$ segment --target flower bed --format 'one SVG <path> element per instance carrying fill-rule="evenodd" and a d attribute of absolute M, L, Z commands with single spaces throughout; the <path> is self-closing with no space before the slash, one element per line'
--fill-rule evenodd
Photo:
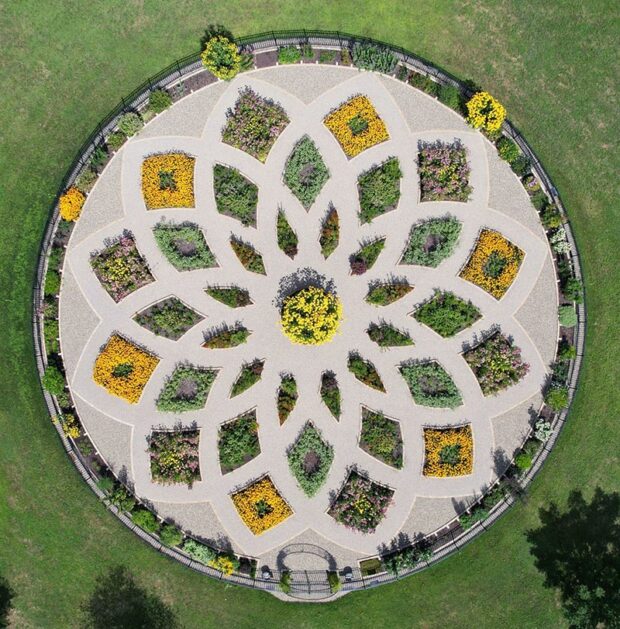
<path fill-rule="evenodd" d="M 470 170 L 465 147 L 458 140 L 452 143 L 447 143 L 440 141 L 419 144 L 418 169 L 420 181 L 421 201 L 467 201 L 472 191 L 469 181 Z"/>
<path fill-rule="evenodd" d="M 287 374 L 281 377 L 281 381 L 277 395 L 277 408 L 280 424 L 284 423 L 294 408 L 298 398 L 298 393 L 296 379 L 291 375 Z"/>
<path fill-rule="evenodd" d="M 370 339 L 381 347 L 385 347 L 408 346 L 413 345 L 413 341 L 407 333 L 399 330 L 393 326 L 384 322 L 377 324 L 371 323 L 367 331 L 368 335 Z"/>
<path fill-rule="evenodd" d="M 473 439 L 470 425 L 451 428 L 424 428 L 424 439 L 425 455 L 423 472 L 424 476 L 441 477 L 451 477 L 471 474 L 473 470 Z"/>
<path fill-rule="evenodd" d="M 529 372 L 529 364 L 522 361 L 520 348 L 514 346 L 510 340 L 500 332 L 496 333 L 475 347 L 465 352 L 463 356 L 475 375 L 485 396 L 494 395 L 500 391 L 520 381 Z"/>
<path fill-rule="evenodd" d="M 476 322 L 482 316 L 479 310 L 470 301 L 466 301 L 449 292 L 436 291 L 433 298 L 422 305 L 413 313 L 414 318 L 421 323 L 426 325 L 442 337 L 447 338 L 453 336 Z"/>
<path fill-rule="evenodd" d="M 382 283 L 376 283 L 371 286 L 366 297 L 366 301 L 371 304 L 378 306 L 387 306 L 399 300 L 413 290 L 413 287 L 405 281 Z"/>
<path fill-rule="evenodd" d="M 201 409 L 205 406 L 210 389 L 217 375 L 217 371 L 195 367 L 190 365 L 181 365 L 176 367 L 173 373 L 166 381 L 157 399 L 156 404 L 158 410 L 170 412 L 182 412 Z"/>
<path fill-rule="evenodd" d="M 348 369 L 359 381 L 368 386 L 382 392 L 386 391 L 378 372 L 372 363 L 363 359 L 357 353 L 350 353 L 348 360 Z"/>
<path fill-rule="evenodd" d="M 457 219 L 451 216 L 447 216 L 443 218 L 426 220 L 416 224 L 411 228 L 409 239 L 401 260 L 401 264 L 412 264 L 431 267 L 436 267 L 453 253 L 460 235 L 462 225 Z"/>
<path fill-rule="evenodd" d="M 197 225 L 190 223 L 172 224 L 160 223 L 153 228 L 153 234 L 159 248 L 168 261 L 179 271 L 184 271 L 205 268 L 209 268 L 217 266 L 216 260 L 207 243 L 203 232 Z"/>
<path fill-rule="evenodd" d="M 321 437 L 321 433 L 308 421 L 294 444 L 289 449 L 287 454 L 290 470 L 305 494 L 310 497 L 314 496 L 324 483 L 333 459 L 333 448 Z"/>
<path fill-rule="evenodd" d="M 322 400 L 336 420 L 339 420 L 341 412 L 341 398 L 340 391 L 336 377 L 334 373 L 329 371 L 323 373 L 321 377 L 320 394 Z"/>
<path fill-rule="evenodd" d="M 400 426 L 399 422 L 385 417 L 382 412 L 376 412 L 366 408 L 362 408 L 362 425 L 360 437 L 360 447 L 374 457 L 389 465 L 398 469 L 402 468 L 403 462 L 403 444 Z"/>
<path fill-rule="evenodd" d="M 319 243 L 321 248 L 321 252 L 324 258 L 328 258 L 333 253 L 337 247 L 339 242 L 340 232 L 339 219 L 338 214 L 335 208 L 331 207 L 322 224 L 319 239 Z"/>
<path fill-rule="evenodd" d="M 251 332 L 240 323 L 231 328 L 225 328 L 213 331 L 206 334 L 205 341 L 202 346 L 209 349 L 230 349 L 246 342 Z"/>
<path fill-rule="evenodd" d="M 367 97 L 362 95 L 357 95 L 350 99 L 328 114 L 324 120 L 324 124 L 332 133 L 348 157 L 352 157 L 377 144 L 389 139 L 389 135 L 386 126 Z"/>
<path fill-rule="evenodd" d="M 498 300 L 503 296 L 514 282 L 524 256 L 523 251 L 498 232 L 490 229 L 482 229 L 478 237 L 474 250 L 460 274 L 460 277 L 480 287 Z"/>
<path fill-rule="evenodd" d="M 149 156 L 142 161 L 142 192 L 147 209 L 176 208 L 191 208 L 195 207 L 194 194 L 194 178 L 195 158 L 183 153 L 167 153 Z"/>
<path fill-rule="evenodd" d="M 111 394 L 121 398 L 130 403 L 137 403 L 143 390 L 159 362 L 159 358 L 117 334 L 113 334 L 109 339 L 95 361 L 93 372 L 93 378 L 96 383 L 104 388 Z"/>
<path fill-rule="evenodd" d="M 252 245 L 248 244 L 233 236 L 230 240 L 231 246 L 234 252 L 242 265 L 247 271 L 265 275 L 266 272 L 262 256 L 256 250 Z"/>
<path fill-rule="evenodd" d="M 210 287 L 204 290 L 210 296 L 214 299 L 232 308 L 244 307 L 252 304 L 248 291 L 237 287 Z"/>
<path fill-rule="evenodd" d="M 62 219 L 66 221 L 72 222 L 76 221 L 79 217 L 86 199 L 85 194 L 74 185 L 61 195 L 58 203 L 59 207 L 59 212 Z"/>
<path fill-rule="evenodd" d="M 462 398 L 458 389 L 449 375 L 441 365 L 435 361 L 416 363 L 405 363 L 400 366 L 400 372 L 409 387 L 412 396 L 416 404 L 432 407 L 455 408 L 462 404 Z"/>
<path fill-rule="evenodd" d="M 222 141 L 247 153 L 264 163 L 270 150 L 281 133 L 289 123 L 289 118 L 281 105 L 268 98 L 261 97 L 248 86 L 240 91 L 234 108 L 228 110 L 226 114 L 227 121 L 222 133 Z"/>
<path fill-rule="evenodd" d="M 95 274 L 103 287 L 116 303 L 125 297 L 136 290 L 154 281 L 147 264 L 138 251 L 133 235 L 129 232 L 125 232 L 104 249 L 91 255 L 90 264 Z"/>
<path fill-rule="evenodd" d="M 352 471 L 328 512 L 335 520 L 349 528 L 365 533 L 374 533 L 378 525 L 384 518 L 388 508 L 392 503 L 393 490 L 389 488 L 376 483 L 354 471 Z"/>
<path fill-rule="evenodd" d="M 201 480 L 199 462 L 199 431 L 180 428 L 171 431 L 153 431 L 148 441 L 148 451 L 150 455 L 150 468 L 153 481 L 162 484 L 186 484 L 191 486 L 193 482 Z"/>
<path fill-rule="evenodd" d="M 385 238 L 378 238 L 363 245 L 358 251 L 351 255 L 349 260 L 352 274 L 355 275 L 361 275 L 368 271 L 374 264 L 385 246 L 386 240 Z"/>
<path fill-rule="evenodd" d="M 400 180 L 402 176 L 398 159 L 394 157 L 388 159 L 381 164 L 373 167 L 359 176 L 358 181 L 358 188 L 360 208 L 360 219 L 362 223 L 366 223 L 383 214 L 396 208 L 400 197 Z"/>
<path fill-rule="evenodd" d="M 292 509 L 279 493 L 269 476 L 265 476 L 233 494 L 231 497 L 241 519 L 251 532 L 255 535 L 259 535 L 284 521 L 293 514 Z"/>
<path fill-rule="evenodd" d="M 475 128 L 480 128 L 492 134 L 499 132 L 506 116 L 506 111 L 502 104 L 487 92 L 477 92 L 466 104 L 468 115 L 468 122 Z"/>
<path fill-rule="evenodd" d="M 304 136 L 296 145 L 288 158 L 286 162 L 283 176 L 284 182 L 301 203 L 306 210 L 311 207 L 329 177 L 329 172 L 315 144 L 308 136 Z"/>
<path fill-rule="evenodd" d="M 213 168 L 213 178 L 214 192 L 217 210 L 222 214 L 238 220 L 245 226 L 256 226 L 256 211 L 258 199 L 258 187 L 241 174 L 237 169 L 220 164 L 215 164 Z"/>
<path fill-rule="evenodd" d="M 230 395 L 231 398 L 239 395 L 257 383 L 261 379 L 264 366 L 264 361 L 258 360 L 254 360 L 253 362 L 243 365 L 238 377 L 233 384 Z"/>
<path fill-rule="evenodd" d="M 140 325 L 157 335 L 173 340 L 177 340 L 182 336 L 191 328 L 204 318 L 175 297 L 170 297 L 155 304 L 135 315 L 134 320 Z"/>
<path fill-rule="evenodd" d="M 255 458 L 261 452 L 258 436 L 258 424 L 256 420 L 256 412 L 252 410 L 232 420 L 220 425 L 218 432 L 218 446 L 220 466 L 223 474 L 228 473 Z"/>
<path fill-rule="evenodd" d="M 276 231 L 278 247 L 288 256 L 292 259 L 298 254 L 298 237 L 290 225 L 283 211 L 281 209 L 278 213 L 276 227 Z"/>

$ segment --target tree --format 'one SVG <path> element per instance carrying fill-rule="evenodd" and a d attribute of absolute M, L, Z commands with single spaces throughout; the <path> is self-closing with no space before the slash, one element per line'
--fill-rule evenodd
<path fill-rule="evenodd" d="M 0 628 L 4 628 L 9 626 L 9 614 L 12 607 L 12 599 L 16 595 L 6 579 L 0 576 Z"/>

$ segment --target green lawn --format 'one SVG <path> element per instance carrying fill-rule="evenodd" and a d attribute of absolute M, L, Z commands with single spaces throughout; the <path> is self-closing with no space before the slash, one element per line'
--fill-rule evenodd
<path fill-rule="evenodd" d="M 551 627 L 564 623 L 555 593 L 543 588 L 523 534 L 538 522 L 538 508 L 554 500 L 563 504 L 571 488 L 581 488 L 588 497 L 597 484 L 608 490 L 620 487 L 619 439 L 616 352 L 620 320 L 614 294 L 620 284 L 617 260 L 620 243 L 617 182 L 618 94 L 614 71 L 617 66 L 617 4 L 609 0 L 544 2 L 526 0 L 473 2 L 425 1 L 420 2 L 340 0 L 336 2 L 253 0 L 165 3 L 115 0 L 87 2 L 21 0 L 1 3 L 0 52 L 3 106 L 0 110 L 0 312 L 4 331 L 0 339 L 0 570 L 16 591 L 14 622 L 18 627 L 68 627 L 78 625 L 78 609 L 94 587 L 95 578 L 107 566 L 124 562 L 139 580 L 171 604 L 187 627 L 249 627 L 271 622 L 277 626 L 324 627 L 422 626 Z M 31 289 L 40 239 L 56 187 L 79 145 L 103 114 L 147 76 L 197 48 L 203 25 L 220 22 L 239 35 L 275 28 L 337 28 L 384 39 L 413 50 L 463 78 L 471 78 L 496 95 L 542 159 L 564 197 L 581 250 L 587 285 L 588 324 L 587 359 L 570 421 L 546 467 L 533 486 L 528 504 L 515 508 L 488 532 L 456 556 L 413 578 L 368 592 L 349 595 L 332 605 L 287 605 L 261 592 L 222 586 L 156 554 L 105 512 L 70 464 L 48 419 L 38 387 L 31 335 Z"/>

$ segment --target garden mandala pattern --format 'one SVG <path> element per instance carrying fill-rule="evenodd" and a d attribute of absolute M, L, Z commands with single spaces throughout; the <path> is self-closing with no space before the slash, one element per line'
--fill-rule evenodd
<path fill-rule="evenodd" d="M 60 297 L 60 340 L 72 397 L 82 423 L 101 457 L 158 515 L 196 537 L 275 567 L 279 554 L 295 543 L 317 544 L 342 567 L 374 555 L 400 535 L 412 540 L 444 527 L 501 475 L 530 430 L 530 414 L 538 409 L 557 339 L 557 293 L 549 246 L 527 193 L 485 136 L 437 100 L 394 78 L 337 66 L 303 65 L 256 70 L 204 87 L 157 116 L 115 153 L 86 200 L 75 193 L 63 211 L 78 219 L 67 248 Z M 235 563 L 228 555 L 208 560 Z"/>

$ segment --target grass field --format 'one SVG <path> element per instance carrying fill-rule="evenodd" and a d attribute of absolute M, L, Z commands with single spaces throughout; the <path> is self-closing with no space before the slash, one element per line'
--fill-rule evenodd
<path fill-rule="evenodd" d="M 555 627 L 564 623 L 556 594 L 543 587 L 523 533 L 538 524 L 538 509 L 556 500 L 563 505 L 570 490 L 580 488 L 588 497 L 598 485 L 608 490 L 620 488 L 620 464 L 617 445 L 620 435 L 617 382 L 619 311 L 615 298 L 619 278 L 620 223 L 618 215 L 618 136 L 617 43 L 618 5 L 610 0 L 537 2 L 533 0 L 446 1 L 369 1 L 212 0 L 208 2 L 74 1 L 0 0 L 0 75 L 4 96 L 0 117 L 0 309 L 3 332 L 0 343 L 0 570 L 17 592 L 12 620 L 19 627 L 69 627 L 79 625 L 79 607 L 93 589 L 96 577 L 108 566 L 124 562 L 140 581 L 172 605 L 186 627 L 248 627 L 266 623 L 290 627 L 464 626 Z M 169 62 L 196 49 L 203 29 L 210 23 L 222 23 L 239 35 L 279 28 L 340 29 L 376 37 L 413 50 L 463 78 L 472 78 L 499 98 L 547 167 L 568 207 L 582 256 L 587 286 L 588 315 L 587 358 L 571 418 L 552 456 L 533 486 L 527 504 L 519 506 L 457 556 L 401 583 L 347 596 L 332 605 L 287 605 L 265 594 L 219 585 L 157 555 L 106 513 L 69 463 L 47 418 L 36 375 L 30 325 L 32 284 L 40 239 L 56 187 L 83 138 L 120 97 Z"/>

